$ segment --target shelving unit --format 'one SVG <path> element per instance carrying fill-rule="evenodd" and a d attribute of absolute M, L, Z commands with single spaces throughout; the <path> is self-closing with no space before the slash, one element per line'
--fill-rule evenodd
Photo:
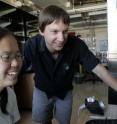
<path fill-rule="evenodd" d="M 22 8 L 17 8 L 13 6 L 2 1 L 0 1 L 0 25 L 1 27 L 5 27 L 12 31 L 15 34 L 19 36 L 23 37 L 25 38 L 21 40 L 27 40 L 27 37 L 30 37 L 30 32 L 36 32 L 38 31 L 37 27 L 38 29 L 38 17 L 31 14 L 26 11 L 22 10 Z"/>

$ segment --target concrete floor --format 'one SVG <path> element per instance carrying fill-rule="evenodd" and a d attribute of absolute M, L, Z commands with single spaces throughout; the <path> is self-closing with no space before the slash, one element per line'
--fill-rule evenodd
<path fill-rule="evenodd" d="M 106 107 L 105 112 L 105 116 L 107 112 L 107 108 L 108 94 L 108 87 L 102 82 L 98 82 L 94 83 L 90 82 L 84 82 L 81 84 L 74 84 L 73 97 L 73 107 L 71 120 L 71 124 L 84 124 L 90 119 L 91 119 L 92 116 L 89 111 L 85 109 L 80 111 L 78 116 L 78 112 L 79 106 L 81 106 L 84 102 L 84 100 L 86 97 L 95 96 L 96 99 L 101 100 L 103 101 Z M 23 113 L 21 115 L 21 119 L 18 124 L 37 124 L 37 123 L 32 121 L 31 115 L 31 111 L 23 111 Z M 53 120 L 53 124 L 58 124 L 56 120 Z M 98 117 L 97 115 L 96 117 Z"/>

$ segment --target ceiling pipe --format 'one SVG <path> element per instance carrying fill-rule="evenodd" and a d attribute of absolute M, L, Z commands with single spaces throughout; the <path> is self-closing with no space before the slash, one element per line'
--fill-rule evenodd
<path fill-rule="evenodd" d="M 86 24 L 86 23 L 90 24 L 88 23 L 92 24 L 103 23 L 107 23 L 107 19 L 101 19 L 97 20 L 89 20 L 85 21 L 75 22 L 70 23 L 70 26 L 80 25 L 84 23 Z"/>
<path fill-rule="evenodd" d="M 101 10 L 99 11 L 93 11 L 88 13 L 89 16 L 96 15 L 107 14 L 107 10 Z"/>
<path fill-rule="evenodd" d="M 69 30 L 69 31 L 73 31 L 77 30 L 75 31 L 82 30 L 89 30 L 89 26 L 83 26 L 75 27 L 77 26 L 73 27 L 71 26 Z M 107 28 L 107 24 L 102 24 L 104 25 L 95 25 L 95 28 Z"/>
<path fill-rule="evenodd" d="M 70 14 L 80 13 L 85 12 L 95 11 L 107 9 L 107 4 L 105 2 L 104 4 L 96 5 L 86 7 L 78 8 L 73 8 L 69 10 L 66 11 Z"/>
<path fill-rule="evenodd" d="M 10 9 L 5 10 L 1 11 L 0 12 L 0 17 L 13 12 L 16 11 L 16 8 L 12 8 Z"/>

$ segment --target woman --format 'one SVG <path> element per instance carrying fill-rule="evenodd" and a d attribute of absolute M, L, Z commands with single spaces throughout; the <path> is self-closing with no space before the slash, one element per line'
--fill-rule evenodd
<path fill-rule="evenodd" d="M 18 44 L 13 34 L 8 30 L 4 28 L 0 28 L 0 124 L 13 124 L 17 122 L 20 118 L 20 117 L 17 105 L 16 97 L 14 92 L 12 88 L 10 87 L 13 86 L 17 81 L 17 77 L 21 67 L 22 63 L 22 57 L 19 49 Z"/>

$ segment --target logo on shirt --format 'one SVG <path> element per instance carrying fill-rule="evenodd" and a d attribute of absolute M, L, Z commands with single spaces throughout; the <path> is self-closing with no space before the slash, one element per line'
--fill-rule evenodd
<path fill-rule="evenodd" d="M 68 71 L 70 67 L 69 66 L 66 62 L 64 65 L 65 72 L 66 71 Z"/>

